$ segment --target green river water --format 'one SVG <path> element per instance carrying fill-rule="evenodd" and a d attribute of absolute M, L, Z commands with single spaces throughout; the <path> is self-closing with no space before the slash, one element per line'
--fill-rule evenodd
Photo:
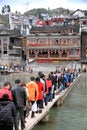
<path fill-rule="evenodd" d="M 48 122 L 43 124 L 44 123 L 40 123 L 35 126 L 32 130 L 87 130 L 87 79 L 86 81 L 87 75 L 86 75 L 82 77 L 81 77 L 78 82 L 72 90 L 65 101 L 64 102 L 60 107 L 53 107 L 50 112 L 50 118 Z"/>
<path fill-rule="evenodd" d="M 31 130 L 87 130 L 87 82 L 86 78 L 87 80 L 87 76 L 85 73 L 85 75 L 81 77 L 77 83 L 76 82 L 75 86 L 69 94 L 67 98 L 64 102 L 60 107 L 53 107 L 50 112 L 50 117 L 48 122 L 44 123 L 39 123 Z M 26 82 L 30 81 L 29 80 L 29 76 L 0 76 L 0 86 L 2 86 L 3 82 L 9 80 L 7 81 L 11 81 L 12 84 L 14 84 L 14 80 L 18 78 Z"/>

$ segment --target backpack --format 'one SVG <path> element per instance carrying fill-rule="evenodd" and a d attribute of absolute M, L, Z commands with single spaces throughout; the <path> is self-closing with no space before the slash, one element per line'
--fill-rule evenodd
<path fill-rule="evenodd" d="M 12 111 L 10 105 L 10 103 L 8 104 L 4 106 L 3 107 L 0 103 L 0 123 L 6 123 L 4 124 L 12 125 L 13 124 Z"/>

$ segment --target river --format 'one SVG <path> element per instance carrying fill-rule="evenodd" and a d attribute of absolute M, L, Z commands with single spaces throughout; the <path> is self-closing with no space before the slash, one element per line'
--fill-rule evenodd
<path fill-rule="evenodd" d="M 50 118 L 48 122 L 44 123 L 39 123 L 31 130 L 87 130 L 87 79 L 86 81 L 87 75 L 85 75 L 80 78 L 78 82 L 72 90 L 65 101 L 64 102 L 60 107 L 53 107 L 50 112 Z"/>
<path fill-rule="evenodd" d="M 75 84 L 75 86 L 70 93 L 67 98 L 64 102 L 60 107 L 53 107 L 50 112 L 50 118 L 48 122 L 44 123 L 39 123 L 31 130 L 87 130 L 87 82 L 86 78 L 87 80 L 87 76 L 86 74 L 80 78 L 78 82 L 78 83 Z M 30 81 L 29 80 L 29 76 L 0 76 L 0 87 L 2 86 L 5 81 L 9 81 L 13 84 L 12 85 L 14 84 L 14 80 L 19 78 L 20 79 L 26 82 Z"/>

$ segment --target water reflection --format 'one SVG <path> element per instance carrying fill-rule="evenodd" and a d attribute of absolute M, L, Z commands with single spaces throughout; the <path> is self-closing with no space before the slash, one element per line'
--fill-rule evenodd
<path fill-rule="evenodd" d="M 82 76 L 84 77 L 81 77 L 77 84 L 75 84 L 75 86 L 72 91 L 69 95 L 67 99 L 65 100 L 64 104 L 60 107 L 53 107 L 51 110 L 50 114 L 50 118 L 49 122 L 48 122 L 44 124 L 40 123 L 33 128 L 33 130 L 87 130 L 87 80 L 86 82 L 87 75 L 86 77 Z"/>

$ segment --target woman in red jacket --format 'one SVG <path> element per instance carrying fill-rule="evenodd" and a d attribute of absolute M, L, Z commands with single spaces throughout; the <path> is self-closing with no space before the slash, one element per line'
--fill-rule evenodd
<path fill-rule="evenodd" d="M 39 94 L 38 95 L 37 106 L 39 109 L 39 111 L 37 112 L 41 113 L 42 112 L 43 104 L 43 95 L 44 87 L 42 83 L 40 82 L 40 78 L 38 77 L 36 77 L 36 82 L 38 86 L 38 92 Z"/>

